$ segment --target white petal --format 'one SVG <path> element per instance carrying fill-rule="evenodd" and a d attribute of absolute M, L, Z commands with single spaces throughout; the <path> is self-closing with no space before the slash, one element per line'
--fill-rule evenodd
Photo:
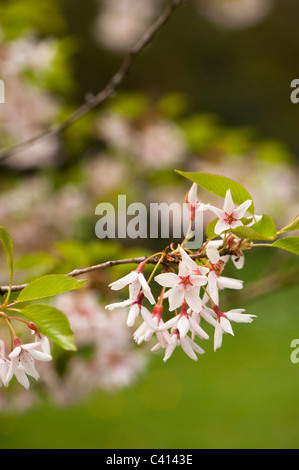
<path fill-rule="evenodd" d="M 133 338 L 136 342 L 139 337 L 144 335 L 146 329 L 146 325 L 144 321 L 137 329 L 134 333 L 133 336 Z"/>
<path fill-rule="evenodd" d="M 217 251 L 223 243 L 223 240 L 221 239 L 217 239 L 219 240 L 212 240 L 208 242 L 206 246 L 209 247 L 213 246 L 217 248 Z"/>
<path fill-rule="evenodd" d="M 203 276 L 209 273 L 210 269 L 206 267 L 197 265 L 196 267 L 197 268 L 193 270 L 193 273 L 198 275 L 202 275 Z"/>
<path fill-rule="evenodd" d="M 235 208 L 234 213 L 237 219 L 241 219 L 245 214 L 248 209 L 251 205 L 252 204 L 252 200 L 248 200 L 243 203 L 236 209 Z"/>
<path fill-rule="evenodd" d="M 141 314 L 144 320 L 149 327 L 154 331 L 156 331 L 158 327 L 157 318 L 158 317 L 153 317 L 149 310 L 146 307 L 142 306 L 141 309 Z"/>
<path fill-rule="evenodd" d="M 158 340 L 159 344 L 164 348 L 168 345 L 166 344 L 170 344 L 170 336 L 168 331 L 167 330 L 163 330 L 161 331 L 157 331 L 156 333 Z"/>
<path fill-rule="evenodd" d="M 9 383 L 13 376 L 19 364 L 19 357 L 15 357 L 10 361 L 8 370 L 6 380 L 7 383 Z"/>
<path fill-rule="evenodd" d="M 207 246 L 206 251 L 206 253 L 208 257 L 212 264 L 217 264 L 220 259 L 220 255 L 217 248 L 214 246 Z"/>
<path fill-rule="evenodd" d="M 195 183 L 193 183 L 188 193 L 187 200 L 190 204 L 194 205 L 198 202 L 197 193 L 197 184 Z"/>
<path fill-rule="evenodd" d="M 225 216 L 225 212 L 221 209 L 217 208 L 214 206 L 210 206 L 209 209 L 210 210 L 214 213 L 216 214 L 219 219 L 223 219 Z"/>
<path fill-rule="evenodd" d="M 230 323 L 228 319 L 222 316 L 220 319 L 220 324 L 224 332 L 225 332 L 234 336 L 234 334 Z"/>
<path fill-rule="evenodd" d="M 19 383 L 27 390 L 29 390 L 30 387 L 30 383 L 23 367 L 21 366 L 19 366 L 15 371 L 15 375 Z"/>
<path fill-rule="evenodd" d="M 188 338 L 186 337 L 181 339 L 181 346 L 183 350 L 189 357 L 195 361 L 199 360 L 198 359 L 198 358 L 193 350 L 191 345 L 188 341 Z"/>
<path fill-rule="evenodd" d="M 213 326 L 215 326 L 216 322 L 215 318 L 213 318 L 211 314 L 206 311 L 206 309 L 202 309 L 202 311 L 200 313 L 201 316 L 205 321 Z"/>
<path fill-rule="evenodd" d="M 232 260 L 234 264 L 237 269 L 242 269 L 244 266 L 245 259 L 244 255 L 236 256 L 233 255 L 232 258 Z"/>
<path fill-rule="evenodd" d="M 1 380 L 6 388 L 8 385 L 7 376 L 9 367 L 8 363 L 3 361 L 4 362 L 0 363 L 0 376 Z"/>
<path fill-rule="evenodd" d="M 230 189 L 228 190 L 227 190 L 224 202 L 223 211 L 227 213 L 227 214 L 231 214 L 234 210 L 235 209 L 235 205 L 232 199 L 231 193 Z"/>
<path fill-rule="evenodd" d="M 223 333 L 223 331 L 221 327 L 219 322 L 217 321 L 216 323 L 214 337 L 214 351 L 221 347 L 222 343 Z"/>
<path fill-rule="evenodd" d="M 131 304 L 131 300 L 129 299 L 121 302 L 119 302 L 110 304 L 105 306 L 105 309 L 112 310 L 116 308 L 120 308 L 125 307 Z"/>
<path fill-rule="evenodd" d="M 237 228 L 238 227 L 243 226 L 243 224 L 241 220 L 237 220 L 230 223 L 230 229 L 233 230 Z"/>
<path fill-rule="evenodd" d="M 37 350 L 33 350 L 29 352 L 33 358 L 37 360 L 44 361 L 50 361 L 52 360 L 52 356 L 43 352 Z"/>
<path fill-rule="evenodd" d="M 51 355 L 50 343 L 47 337 L 46 336 L 42 336 L 41 343 L 41 348 L 44 353 Z"/>
<path fill-rule="evenodd" d="M 187 340 L 187 341 L 191 346 L 193 350 L 200 354 L 204 354 L 205 352 L 200 346 L 188 337 L 186 337 L 185 340 Z"/>
<path fill-rule="evenodd" d="M 151 348 L 151 352 L 154 352 L 159 350 L 162 349 L 162 344 L 161 346 L 160 342 L 159 342 Z"/>
<path fill-rule="evenodd" d="M 141 287 L 141 286 L 138 276 L 129 286 L 129 298 L 131 302 L 135 302 L 137 300 Z"/>
<path fill-rule="evenodd" d="M 202 303 L 201 299 L 199 295 L 199 288 L 195 287 L 192 287 L 188 286 L 185 291 L 185 299 L 187 303 L 191 308 L 193 310 L 197 313 L 200 312 L 200 311 L 202 307 Z"/>
<path fill-rule="evenodd" d="M 183 285 L 178 285 L 180 286 L 173 287 L 171 290 L 169 297 L 169 310 L 172 311 L 181 306 L 184 299 L 184 296 L 185 290 Z"/>
<path fill-rule="evenodd" d="M 200 338 L 208 340 L 209 339 L 209 335 L 199 326 L 193 318 L 191 318 L 189 319 L 191 328 L 197 335 Z"/>
<path fill-rule="evenodd" d="M 198 287 L 202 286 L 206 284 L 208 280 L 206 276 L 199 275 L 195 274 L 191 274 L 189 278 L 192 285 Z"/>
<path fill-rule="evenodd" d="M 179 316 L 175 316 L 169 320 L 158 327 L 159 330 L 165 330 L 173 327 L 176 326 L 177 323 L 179 319 Z"/>
<path fill-rule="evenodd" d="M 151 304 L 155 304 L 155 300 L 151 292 L 151 290 L 143 274 L 141 273 L 139 273 L 138 278 L 140 282 L 145 296 L 149 301 Z"/>
<path fill-rule="evenodd" d="M 168 344 L 166 348 L 165 353 L 163 360 L 165 362 L 170 358 L 172 354 L 176 347 L 176 345 L 172 344 Z"/>
<path fill-rule="evenodd" d="M 208 288 L 209 292 L 213 292 L 218 291 L 218 277 L 215 271 L 211 271 L 208 276 Z"/>
<path fill-rule="evenodd" d="M 211 298 L 213 302 L 217 305 L 219 305 L 219 293 L 218 289 L 214 290 L 210 290 L 209 286 L 207 289 L 207 293 L 209 294 L 209 297 L 204 295 L 203 301 L 206 303 Z"/>
<path fill-rule="evenodd" d="M 226 317 L 227 316 L 229 320 L 239 323 L 251 323 L 256 316 L 255 315 L 243 314 L 238 312 L 230 311 L 226 313 Z"/>
<path fill-rule="evenodd" d="M 221 289 L 229 288 L 232 289 L 237 289 L 239 290 L 243 288 L 243 281 L 241 280 L 220 276 L 217 280 L 218 287 Z"/>
<path fill-rule="evenodd" d="M 127 285 L 135 281 L 138 276 L 138 273 L 135 271 L 133 271 L 128 274 L 120 279 L 109 284 L 109 288 L 110 286 L 112 290 L 118 290 L 123 288 Z"/>
<path fill-rule="evenodd" d="M 22 347 L 23 351 L 24 350 L 30 351 L 29 350 L 35 349 L 42 344 L 40 343 L 42 342 L 33 342 L 31 343 L 23 344 Z"/>
<path fill-rule="evenodd" d="M 21 348 L 22 347 L 18 346 L 14 348 L 8 356 L 11 359 L 18 357 L 21 352 Z"/>
<path fill-rule="evenodd" d="M 215 226 L 214 231 L 217 235 L 219 235 L 223 232 L 227 230 L 230 230 L 231 228 L 230 224 L 222 219 L 219 219 Z"/>
<path fill-rule="evenodd" d="M 152 305 L 154 305 L 156 302 L 154 298 L 150 289 L 150 288 L 146 289 L 143 289 L 143 292 L 145 296 Z"/>
<path fill-rule="evenodd" d="M 175 287 L 180 281 L 179 277 L 174 273 L 163 273 L 156 276 L 155 277 L 155 281 L 159 284 L 165 287 Z"/>
<path fill-rule="evenodd" d="M 192 270 L 197 268 L 197 263 L 180 247 L 179 249 L 181 254 L 182 260 L 185 265 L 188 266 L 189 269 Z"/>
<path fill-rule="evenodd" d="M 179 273 L 178 271 L 179 277 L 186 277 L 190 274 L 188 266 L 183 262 L 180 262 L 179 265 Z"/>
<path fill-rule="evenodd" d="M 177 323 L 177 327 L 180 333 L 180 337 L 181 339 L 185 337 L 190 328 L 190 324 L 189 321 L 185 315 L 182 315 L 179 319 Z"/>
<path fill-rule="evenodd" d="M 34 361 L 32 357 L 28 351 L 23 350 L 20 355 L 20 362 L 22 366 L 23 366 L 27 374 L 33 377 L 37 380 L 39 377 L 39 375 L 35 367 Z"/>
<path fill-rule="evenodd" d="M 127 325 L 128 327 L 132 327 L 134 325 L 135 321 L 139 314 L 139 308 L 138 304 L 133 304 L 129 310 L 127 320 Z"/>

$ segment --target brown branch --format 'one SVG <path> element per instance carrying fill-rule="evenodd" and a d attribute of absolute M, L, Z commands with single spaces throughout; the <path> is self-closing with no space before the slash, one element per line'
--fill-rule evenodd
<path fill-rule="evenodd" d="M 133 264 L 139 264 L 147 259 L 147 264 L 155 264 L 159 262 L 160 256 L 150 258 L 149 260 L 147 256 L 145 256 L 126 259 L 109 261 L 95 265 L 79 269 L 75 269 L 69 273 L 65 274 L 66 276 L 75 277 L 89 273 L 95 271 L 102 269 L 109 268 L 120 265 Z M 11 288 L 11 292 L 17 292 L 22 290 L 30 283 L 23 283 L 25 284 L 13 285 Z M 8 285 L 4 286 L 0 286 L 0 295 L 6 294 L 9 290 L 9 286 Z M 196 253 L 189 256 L 194 259 L 204 258 L 206 256 L 200 253 Z M 175 258 L 166 256 L 169 262 L 177 264 L 180 260 L 180 258 Z M 230 250 L 226 250 L 219 255 L 224 256 L 230 254 Z"/>
<path fill-rule="evenodd" d="M 148 256 L 139 257 L 135 258 L 119 260 L 108 261 L 100 264 L 95 265 L 80 269 L 76 269 L 65 275 L 67 276 L 75 277 L 95 271 L 101 269 L 108 268 L 119 265 L 132 264 L 138 264 L 146 260 Z M 16 292 L 20 291 L 26 287 L 29 283 L 24 283 L 26 284 L 14 285 L 11 288 L 11 292 Z M 0 294 L 6 294 L 9 290 L 9 286 L 0 286 Z M 152 258 L 146 262 L 155 264 L 158 261 Z"/>
<path fill-rule="evenodd" d="M 74 123 L 84 116 L 90 111 L 100 105 L 114 94 L 116 90 L 128 74 L 134 60 L 150 42 L 161 28 L 165 24 L 172 14 L 185 0 L 171 0 L 155 21 L 126 55 L 120 67 L 107 84 L 104 89 L 94 96 L 90 98 L 69 116 L 66 120 L 39 134 L 23 142 L 17 144 L 0 152 L 0 160 L 6 159 L 24 150 L 39 141 L 59 135 Z"/>

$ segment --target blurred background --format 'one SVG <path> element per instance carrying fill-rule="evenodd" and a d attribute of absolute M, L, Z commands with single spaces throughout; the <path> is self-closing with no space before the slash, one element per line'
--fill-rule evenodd
<path fill-rule="evenodd" d="M 115 96 L 66 130 L 61 136 L 44 140 L 0 163 L 0 222 L 10 233 L 14 241 L 16 266 L 14 283 L 24 282 L 47 273 L 68 272 L 73 269 L 110 260 L 144 255 L 164 248 L 168 240 L 100 240 L 95 237 L 96 205 L 102 202 L 117 203 L 117 194 L 127 194 L 127 202 L 182 202 L 190 186 L 174 169 L 218 173 L 240 181 L 252 195 L 258 214 L 266 213 L 274 218 L 279 229 L 299 213 L 298 165 L 299 151 L 298 126 L 299 108 L 290 99 L 292 79 L 298 78 L 297 58 L 299 45 L 298 26 L 299 4 L 294 0 L 189 0 L 174 15 L 139 57 Z M 107 312 L 103 306 L 116 300 L 106 285 L 129 271 L 127 266 L 96 272 L 88 277 L 88 286 L 79 292 L 59 296 L 54 304 L 68 316 L 74 331 L 78 353 L 66 353 L 53 346 L 54 362 L 37 365 L 42 379 L 27 392 L 16 383 L 8 389 L 0 388 L 0 448 L 297 448 L 299 443 L 299 365 L 291 362 L 291 341 L 299 336 L 298 297 L 299 265 L 295 256 L 263 249 L 246 254 L 245 270 L 238 272 L 231 263 L 227 265 L 225 275 L 245 280 L 244 289 L 239 295 L 224 292 L 221 305 L 226 308 L 246 308 L 247 313 L 258 315 L 251 325 L 235 325 L 235 338 L 226 336 L 221 349 L 214 354 L 211 341 L 204 345 L 207 353 L 195 363 L 178 350 L 165 365 L 159 353 L 149 354 L 150 344 L 135 346 L 123 311 Z M 0 79 L 4 80 L 6 103 L 0 105 L 0 148 L 5 148 L 25 140 L 62 121 L 86 99 L 101 90 L 119 66 L 125 54 L 160 12 L 166 2 L 161 0 L 27 0 L 0 0 Z M 1 255 L 0 284 L 8 284 L 6 265 Z M 200 192 L 203 202 L 215 202 L 207 192 Z"/>

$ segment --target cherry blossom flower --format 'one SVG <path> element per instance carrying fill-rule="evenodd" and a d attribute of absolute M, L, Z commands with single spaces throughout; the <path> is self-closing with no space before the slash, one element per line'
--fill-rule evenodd
<path fill-rule="evenodd" d="M 133 297 L 124 301 L 111 304 L 107 305 L 105 308 L 109 310 L 112 310 L 116 308 L 120 308 L 128 306 L 130 306 L 127 319 L 127 325 L 128 327 L 132 327 L 140 313 L 144 317 L 148 311 L 147 308 L 142 305 L 142 302 L 144 298 L 144 294 L 142 290 L 138 295 L 136 300 L 134 300 L 134 296 L 130 291 L 130 296 Z"/>
<path fill-rule="evenodd" d="M 144 341 L 150 341 L 154 333 L 157 335 L 158 342 L 156 346 L 165 348 L 169 342 L 170 336 L 167 330 L 160 330 L 164 323 L 161 317 L 162 309 L 161 305 L 157 304 L 154 308 L 152 315 L 149 311 L 143 316 L 144 322 L 140 326 L 135 332 L 132 338 L 139 344 Z"/>
<path fill-rule="evenodd" d="M 226 288 L 235 289 L 239 290 L 243 288 L 243 281 L 238 279 L 228 278 L 230 277 L 221 276 L 224 264 L 220 256 L 219 252 L 215 246 L 208 246 L 206 249 L 206 253 L 211 263 L 212 267 L 208 275 L 208 284 L 206 290 L 209 295 L 215 304 L 219 304 L 219 290 L 222 290 Z M 206 293 L 203 299 L 206 302 L 208 298 Z"/>
<path fill-rule="evenodd" d="M 196 335 L 201 339 L 209 339 L 208 335 L 199 325 L 187 311 L 187 305 L 185 300 L 182 305 L 182 310 L 180 314 L 174 317 L 159 327 L 159 330 L 163 330 L 166 329 L 171 328 L 175 329 L 179 331 L 180 339 L 182 339 L 186 336 L 189 331 L 195 335 Z"/>
<path fill-rule="evenodd" d="M 15 347 L 9 355 L 10 362 L 6 380 L 8 384 L 14 375 L 15 375 L 18 381 L 27 389 L 29 389 L 29 382 L 26 376 L 26 374 L 30 375 L 37 380 L 39 379 L 39 375 L 35 367 L 34 360 L 47 361 L 53 360 L 51 355 L 41 351 L 37 349 L 42 344 L 39 342 L 24 344 L 22 345 L 18 337 L 14 339 Z"/>
<path fill-rule="evenodd" d="M 155 300 L 151 292 L 151 290 L 142 272 L 146 262 L 141 262 L 136 270 L 132 271 L 127 275 L 116 281 L 112 282 L 109 286 L 113 290 L 118 290 L 123 288 L 129 284 L 130 294 L 130 299 L 136 299 L 141 288 L 145 296 L 151 304 L 155 304 Z"/>
<path fill-rule="evenodd" d="M 202 266 L 198 265 L 182 248 L 183 247 L 179 247 L 179 250 L 182 258 L 182 262 L 186 265 L 193 275 L 198 275 L 203 276 L 209 273 L 209 268 Z"/>
<path fill-rule="evenodd" d="M 186 197 L 186 201 L 190 210 L 191 214 L 191 220 L 194 220 L 196 211 L 204 211 L 210 208 L 210 204 L 204 204 L 199 201 L 197 194 L 197 184 L 193 183 L 189 191 L 188 192 Z"/>
<path fill-rule="evenodd" d="M 193 311 L 199 312 L 201 308 L 202 304 L 200 296 L 200 287 L 207 283 L 207 277 L 199 274 L 193 274 L 184 262 L 180 262 L 178 275 L 174 273 L 164 273 L 160 274 L 155 277 L 156 282 L 165 287 L 170 287 L 171 289 L 168 295 L 169 297 L 169 310 L 172 311 L 181 306 L 185 298 L 187 303 Z"/>
<path fill-rule="evenodd" d="M 165 362 L 170 358 L 174 351 L 177 346 L 181 346 L 182 350 L 193 360 L 197 362 L 198 358 L 195 353 L 196 352 L 199 354 L 203 354 L 206 352 L 202 348 L 195 343 L 190 337 L 186 336 L 185 335 L 182 339 L 178 330 L 175 330 L 170 337 L 170 341 L 167 345 L 165 349 L 165 354 L 163 360 Z"/>
<path fill-rule="evenodd" d="M 240 251 L 237 252 L 239 253 L 229 255 L 221 256 L 221 260 L 224 264 L 224 267 L 230 258 L 231 258 L 234 265 L 238 270 L 242 269 L 244 267 L 245 259 L 244 254 Z M 219 240 L 212 240 L 208 242 L 207 247 L 207 248 L 215 246 L 218 250 L 223 244 L 223 239 Z"/>
<path fill-rule="evenodd" d="M 227 230 L 232 230 L 238 227 L 243 225 L 241 220 L 252 203 L 252 200 L 247 200 L 240 205 L 239 207 L 235 208 L 235 205 L 232 199 L 231 192 L 230 190 L 227 190 L 224 202 L 223 210 L 217 208 L 213 206 L 210 206 L 210 210 L 216 214 L 219 219 L 215 225 L 214 232 L 218 235 Z"/>
<path fill-rule="evenodd" d="M 221 312 L 218 306 L 213 305 L 213 309 L 217 316 L 217 319 L 215 328 L 214 341 L 214 351 L 221 347 L 222 343 L 223 334 L 227 333 L 234 336 L 234 334 L 230 321 L 233 321 L 239 323 L 251 323 L 256 316 L 255 315 L 243 314 L 244 309 L 233 309 L 227 312 Z"/>
<path fill-rule="evenodd" d="M 5 357 L 5 349 L 3 340 L 0 340 L 0 388 L 3 384 L 6 388 L 8 386 L 7 375 L 9 366 L 9 362 Z"/>

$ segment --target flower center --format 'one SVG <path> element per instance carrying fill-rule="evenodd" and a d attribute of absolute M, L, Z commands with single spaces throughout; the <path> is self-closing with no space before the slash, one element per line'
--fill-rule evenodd
<path fill-rule="evenodd" d="M 190 276 L 184 276 L 186 277 L 179 276 L 181 281 L 180 280 L 180 284 L 182 284 L 186 287 L 187 286 L 191 286 L 193 285 L 190 280 Z"/>
<path fill-rule="evenodd" d="M 225 213 L 225 217 L 224 220 L 230 225 L 238 219 L 236 217 L 233 211 L 231 214 Z"/>

